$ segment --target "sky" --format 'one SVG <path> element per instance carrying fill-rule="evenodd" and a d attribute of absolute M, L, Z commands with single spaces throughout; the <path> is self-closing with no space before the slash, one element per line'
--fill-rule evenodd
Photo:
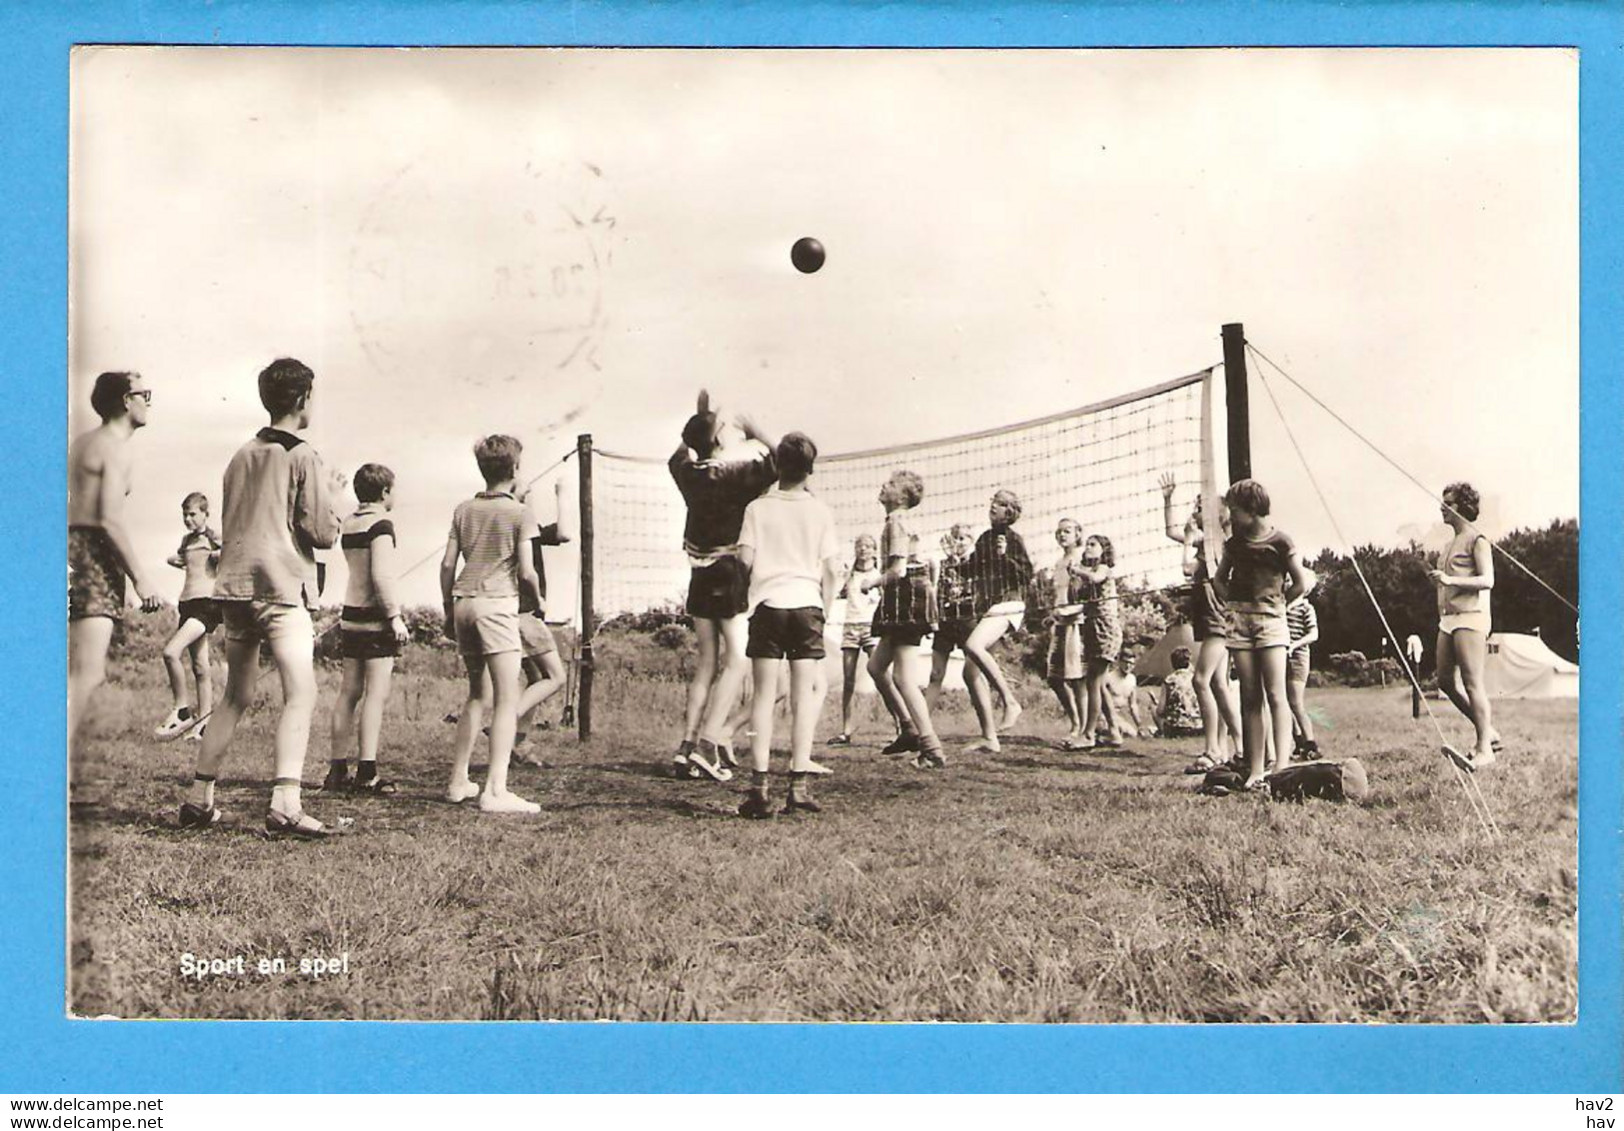
<path fill-rule="evenodd" d="M 161 565 L 181 536 L 180 498 L 198 488 L 214 497 L 230 453 L 264 423 L 253 378 L 274 356 L 299 356 L 318 373 L 312 444 L 346 472 L 373 459 L 396 469 L 401 552 L 409 564 L 438 554 L 454 503 L 480 487 L 470 445 L 493 430 L 519 435 L 534 473 L 590 432 L 602 449 L 663 458 L 702 387 L 773 431 L 801 428 L 828 453 L 914 442 L 1039 417 L 1164 381 L 1221 362 L 1220 325 L 1240 321 L 1254 344 L 1427 485 L 1467 478 L 1482 489 L 1489 533 L 1579 513 L 1577 56 L 1569 50 L 741 51 L 76 48 L 71 69 L 69 435 L 90 427 L 89 385 L 102 369 L 140 369 L 155 392 L 150 426 L 135 438 L 130 519 L 138 551 L 173 599 L 181 578 Z M 1274 495 L 1274 520 L 1306 549 L 1399 541 L 1435 525 L 1437 505 L 1285 382 L 1264 371 L 1331 507 L 1320 504 L 1256 370 L 1250 376 L 1253 470 Z M 810 234 L 829 250 L 824 269 L 804 276 L 789 264 L 790 244 Z M 403 580 L 408 602 L 437 601 L 431 564 Z"/>

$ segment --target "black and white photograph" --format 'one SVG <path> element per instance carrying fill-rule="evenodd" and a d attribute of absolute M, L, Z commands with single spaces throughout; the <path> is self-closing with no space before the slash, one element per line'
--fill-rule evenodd
<path fill-rule="evenodd" d="M 1579 63 L 1571 48 L 895 50 L 81 46 L 68 68 L 67 1002 L 71 1018 L 752 1022 L 1573 1024 L 1578 1004 L 1579 556 Z"/>

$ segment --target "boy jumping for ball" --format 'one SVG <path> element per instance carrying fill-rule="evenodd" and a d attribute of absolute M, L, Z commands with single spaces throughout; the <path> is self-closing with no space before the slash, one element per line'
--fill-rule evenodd
<path fill-rule="evenodd" d="M 809 775 L 814 772 L 811 754 L 814 732 L 823 701 L 823 684 L 818 675 L 825 655 L 823 632 L 826 615 L 836 596 L 840 548 L 833 517 L 827 506 L 807 491 L 806 482 L 813 472 L 817 449 L 810 437 L 794 431 L 783 437 L 776 449 L 778 485 L 747 506 L 737 543 L 740 562 L 749 575 L 748 602 L 751 609 L 746 653 L 752 663 L 753 691 L 752 785 L 739 809 L 740 816 L 755 819 L 772 817 L 768 786 L 774 708 L 780 659 L 789 660 L 791 693 L 791 749 L 790 786 L 783 813 L 821 811 L 812 796 Z"/>
<path fill-rule="evenodd" d="M 220 556 L 214 590 L 225 625 L 227 676 L 224 694 L 203 737 L 191 788 L 179 814 L 182 827 L 208 827 L 221 818 L 214 804 L 214 785 L 237 726 L 253 700 L 261 644 L 268 646 L 282 683 L 283 705 L 275 736 L 275 779 L 265 827 L 270 835 L 315 840 L 338 831 L 303 812 L 301 801 L 302 774 L 317 691 L 313 663 L 314 636 L 310 610 L 319 594 L 313 550 L 332 547 L 341 529 L 334 501 L 346 484 L 342 474 L 324 467 L 315 450 L 295 433 L 311 426 L 314 372 L 297 360 L 286 358 L 272 362 L 258 377 L 259 396 L 271 422 L 235 453 L 224 474 Z"/>
<path fill-rule="evenodd" d="M 731 780 L 731 733 L 725 727 L 750 664 L 746 654 L 747 577 L 737 554 L 737 537 L 747 505 L 771 487 L 777 477 L 772 441 L 742 414 L 732 426 L 711 409 L 708 394 L 701 389 L 695 414 L 684 425 L 680 443 L 667 465 L 687 509 L 683 541 L 692 571 L 685 609 L 693 621 L 697 645 L 696 661 L 686 700 L 683 738 L 671 765 L 680 778 L 696 778 L 703 774 L 717 781 Z"/>
<path fill-rule="evenodd" d="M 491 435 L 480 440 L 473 450 L 487 489 L 456 507 L 440 571 L 446 636 L 458 644 L 468 675 L 468 697 L 458 721 L 448 799 L 455 804 L 478 796 L 481 812 L 534 815 L 541 807 L 508 791 L 507 780 L 516 727 L 522 647 L 520 628 L 521 599 L 540 606 L 538 581 L 529 543 L 541 534 L 533 511 L 516 497 L 522 443 L 508 435 Z M 468 777 L 471 752 L 480 732 L 482 683 L 488 678 L 492 693 L 489 765 L 484 792 Z"/>

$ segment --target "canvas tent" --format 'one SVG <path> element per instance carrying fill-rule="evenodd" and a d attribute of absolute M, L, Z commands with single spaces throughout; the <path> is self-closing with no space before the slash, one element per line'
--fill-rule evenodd
<path fill-rule="evenodd" d="M 1510 633 L 1493 633 L 1487 640 L 1488 655 L 1485 677 L 1490 696 L 1496 698 L 1578 698 L 1579 667 L 1551 651 L 1538 636 Z"/>
<path fill-rule="evenodd" d="M 1134 673 L 1139 680 L 1148 678 L 1164 679 L 1171 670 L 1171 654 L 1179 647 L 1189 648 L 1193 657 L 1196 650 L 1194 642 L 1192 626 L 1188 622 L 1172 626 L 1155 646 L 1143 653 L 1135 664 Z"/>

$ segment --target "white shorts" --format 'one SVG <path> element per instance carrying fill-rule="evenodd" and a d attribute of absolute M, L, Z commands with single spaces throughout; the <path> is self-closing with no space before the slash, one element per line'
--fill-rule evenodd
<path fill-rule="evenodd" d="M 1486 636 L 1491 632 L 1491 614 L 1481 611 L 1461 613 L 1446 613 L 1440 615 L 1440 632 L 1450 634 L 1459 629 L 1468 629 L 1476 631 Z"/>
<path fill-rule="evenodd" d="M 1025 605 L 1023 601 L 1016 600 L 1000 602 L 990 607 L 980 618 L 979 624 L 1003 621 L 1005 626 L 1001 631 L 1018 630 L 1023 626 L 1025 614 Z"/>

